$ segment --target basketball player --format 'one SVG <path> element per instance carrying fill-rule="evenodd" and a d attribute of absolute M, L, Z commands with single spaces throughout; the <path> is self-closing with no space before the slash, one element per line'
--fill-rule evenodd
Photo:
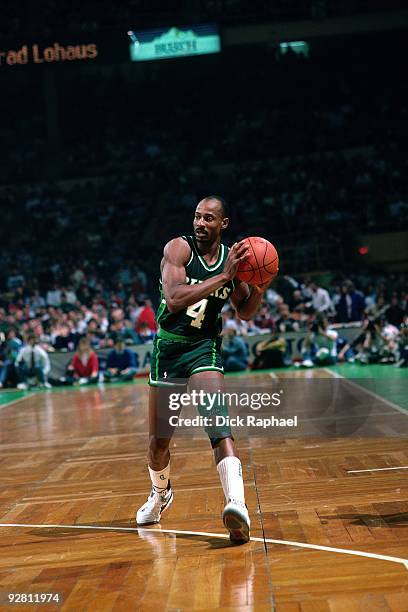
<path fill-rule="evenodd" d="M 189 379 L 189 387 L 224 392 L 224 378 L 220 350 L 222 321 L 220 313 L 223 306 L 229 298 L 240 318 L 248 320 L 256 313 L 267 285 L 249 287 L 235 278 L 239 263 L 246 257 L 247 247 L 243 241 L 234 244 L 230 249 L 221 243 L 221 233 L 228 227 L 229 221 L 226 202 L 219 196 L 209 196 L 200 201 L 196 207 L 193 224 L 194 236 L 177 237 L 166 244 L 161 265 L 161 302 L 156 316 L 159 329 L 155 339 L 151 362 L 149 401 L 149 435 L 148 468 L 152 484 L 152 491 L 147 501 L 137 512 L 136 520 L 139 525 L 158 523 L 163 512 L 168 509 L 174 498 L 170 484 L 170 437 L 160 437 L 157 431 L 158 401 L 159 388 L 173 379 Z M 235 544 L 249 541 L 250 521 L 245 503 L 242 468 L 229 427 L 223 427 L 214 434 L 208 431 L 226 501 L 222 517 L 225 526 L 230 532 L 230 538 Z M 226 408 L 222 405 L 216 407 L 212 414 L 226 414 Z"/>

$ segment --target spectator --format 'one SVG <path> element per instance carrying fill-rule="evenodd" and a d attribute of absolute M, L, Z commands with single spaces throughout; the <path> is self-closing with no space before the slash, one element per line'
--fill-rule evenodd
<path fill-rule="evenodd" d="M 398 339 L 398 356 L 397 361 L 395 365 L 400 368 L 408 366 L 408 321 L 406 316 L 406 322 L 402 324 L 399 334 Z"/>
<path fill-rule="evenodd" d="M 404 317 L 404 310 L 400 307 L 399 299 L 397 294 L 393 294 L 390 305 L 385 311 L 385 316 L 388 322 L 394 326 L 399 328 L 403 321 Z"/>
<path fill-rule="evenodd" d="M 374 320 L 383 316 L 385 312 L 389 309 L 389 305 L 386 302 L 384 295 L 380 294 L 375 302 L 374 300 L 370 305 L 366 307 L 365 312 L 370 319 Z"/>
<path fill-rule="evenodd" d="M 317 285 L 317 283 L 313 281 L 308 282 L 308 287 L 312 294 L 312 305 L 314 312 L 319 313 L 325 314 L 329 316 L 334 314 L 334 307 L 327 290 Z"/>
<path fill-rule="evenodd" d="M 78 267 L 71 275 L 71 279 L 74 285 L 75 289 L 79 288 L 85 281 L 85 274 L 82 268 Z"/>
<path fill-rule="evenodd" d="M 60 382 L 66 382 L 69 384 L 81 384 L 79 385 L 95 383 L 98 381 L 99 363 L 97 355 L 91 348 L 88 337 L 80 338 L 77 351 L 74 355 L 67 369 L 67 376 L 65 381 L 63 380 Z"/>
<path fill-rule="evenodd" d="M 274 328 L 274 321 L 272 316 L 270 312 L 270 308 L 268 303 L 263 304 L 257 314 L 255 315 L 254 320 L 255 325 L 261 330 L 269 330 Z"/>
<path fill-rule="evenodd" d="M 74 288 L 71 286 L 66 287 L 68 288 L 63 287 L 63 292 L 65 295 L 66 300 L 67 304 L 73 305 L 77 302 L 77 297 Z"/>
<path fill-rule="evenodd" d="M 61 301 L 61 291 L 59 287 L 55 282 L 53 286 L 47 293 L 46 298 L 46 302 L 48 306 L 53 306 L 57 307 L 60 305 Z"/>
<path fill-rule="evenodd" d="M 294 319 L 291 315 L 289 310 L 289 306 L 284 303 L 278 307 L 279 317 L 276 322 L 276 327 L 278 331 L 282 333 L 287 332 L 299 331 L 300 327 L 299 322 Z"/>
<path fill-rule="evenodd" d="M 247 346 L 242 337 L 236 335 L 236 329 L 234 321 L 227 321 L 224 331 L 224 335 L 222 347 L 222 355 L 224 368 L 225 372 L 243 371 L 247 368 L 248 362 L 248 351 Z"/>
<path fill-rule="evenodd" d="M 0 353 L 0 389 L 6 386 L 8 382 L 11 382 L 16 375 L 15 370 L 15 362 L 22 346 L 22 342 L 17 336 L 15 328 L 10 328 L 7 333 L 5 340 L 1 346 Z"/>
<path fill-rule="evenodd" d="M 129 317 L 134 326 L 140 314 L 144 307 L 144 306 L 140 305 L 135 298 L 133 294 L 129 298 L 128 303 L 128 307 Z"/>
<path fill-rule="evenodd" d="M 150 328 L 148 323 L 146 322 L 148 321 L 144 321 L 140 324 L 139 329 L 138 337 L 140 342 L 140 343 L 145 344 L 143 343 L 151 342 L 153 341 L 155 334 Z"/>
<path fill-rule="evenodd" d="M 348 280 L 343 283 L 341 287 L 341 296 L 337 306 L 337 321 L 342 323 L 354 321 L 361 321 L 363 316 L 365 305 L 364 297 L 360 291 L 356 291 L 353 283 Z"/>
<path fill-rule="evenodd" d="M 295 309 L 298 309 L 298 311 L 304 311 L 305 301 L 305 299 L 303 298 L 301 290 L 297 289 L 295 289 L 292 293 L 288 305 L 290 309 L 291 312 L 295 311 Z"/>
<path fill-rule="evenodd" d="M 115 342 L 115 347 L 109 353 L 107 361 L 107 366 L 104 378 L 106 382 L 119 381 L 128 381 L 132 380 L 137 371 L 135 354 L 130 349 L 126 348 L 122 337 L 118 336 Z"/>
<path fill-rule="evenodd" d="M 90 344 L 93 349 L 97 349 L 102 348 L 107 344 L 106 339 L 106 334 L 101 327 L 99 317 L 96 313 L 88 322 L 87 329 L 87 336 L 89 340 Z M 112 328 L 114 327 L 112 324 Z"/>
<path fill-rule="evenodd" d="M 375 331 L 375 327 L 372 321 L 367 318 L 363 324 L 363 330 L 357 334 L 355 338 L 344 344 L 338 354 L 338 360 L 341 361 L 345 360 L 350 362 L 354 362 L 357 355 L 361 354 L 366 341 L 367 335 L 369 329 Z"/>
<path fill-rule="evenodd" d="M 67 296 L 65 292 L 61 290 L 61 295 L 59 307 L 63 313 L 67 313 L 74 309 L 72 303 L 68 302 Z"/>
<path fill-rule="evenodd" d="M 362 364 L 366 364 L 377 363 L 381 357 L 381 352 L 384 345 L 384 340 L 382 336 L 382 330 L 384 322 L 379 319 L 373 320 L 368 318 L 364 321 L 363 330 L 351 343 L 347 343 L 342 349 L 339 354 L 339 360 L 346 359 L 352 362 L 356 360 Z"/>
<path fill-rule="evenodd" d="M 310 324 L 309 330 L 303 342 L 302 350 L 303 358 L 301 365 L 305 367 L 313 367 L 314 365 L 323 366 L 335 364 L 337 359 L 337 348 L 338 332 L 329 328 L 327 317 L 321 313 L 316 316 L 316 320 Z"/>
<path fill-rule="evenodd" d="M 139 332 L 141 324 L 146 321 L 151 331 L 156 332 L 157 330 L 157 326 L 155 318 L 155 314 L 152 307 L 152 303 L 150 299 L 146 299 L 144 305 L 144 306 L 141 310 L 136 323 L 136 331 Z"/>
<path fill-rule="evenodd" d="M 121 335 L 125 342 L 131 344 L 139 344 L 139 336 L 133 328 L 130 321 L 126 320 L 118 320 L 112 322 L 111 327 L 110 335 L 111 341 L 115 339 L 117 335 Z"/>
<path fill-rule="evenodd" d="M 43 308 L 46 306 L 46 302 L 44 298 L 40 295 L 39 289 L 35 289 L 37 290 L 34 290 L 33 294 L 30 300 L 30 304 L 34 310 L 41 309 L 39 308 Z"/>
<path fill-rule="evenodd" d="M 17 386 L 20 389 L 27 389 L 29 385 L 34 387 L 37 383 L 40 387 L 47 388 L 52 388 L 47 379 L 50 368 L 50 362 L 47 354 L 44 349 L 37 344 L 37 339 L 34 333 L 30 332 L 27 336 L 27 345 L 21 349 L 16 359 L 15 364 L 20 382 Z"/>
<path fill-rule="evenodd" d="M 383 316 L 382 320 L 383 326 L 382 325 L 381 335 L 384 342 L 381 351 L 381 356 L 380 363 L 384 364 L 393 363 L 398 360 L 398 345 L 399 329 L 395 326 L 390 323 Z"/>
<path fill-rule="evenodd" d="M 252 367 L 253 370 L 284 367 L 291 364 L 290 360 L 285 359 L 287 348 L 287 344 L 284 338 L 276 331 L 274 331 L 269 338 L 256 344 L 253 348 L 253 350 L 255 357 Z"/>
<path fill-rule="evenodd" d="M 65 323 L 53 331 L 55 332 L 53 343 L 54 350 L 65 351 L 73 351 L 78 341 L 78 334 L 74 333 L 71 329 L 69 323 Z"/>

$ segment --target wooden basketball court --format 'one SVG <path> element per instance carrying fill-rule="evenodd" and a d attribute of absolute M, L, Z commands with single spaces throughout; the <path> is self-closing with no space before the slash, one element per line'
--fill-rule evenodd
<path fill-rule="evenodd" d="M 195 439 L 176 435 L 172 444 L 171 480 L 176 499 L 160 525 L 137 530 L 134 512 L 145 500 L 150 488 L 146 467 L 147 415 L 147 385 L 136 384 L 36 393 L 0 407 L 0 571 L 1 611 L 16 607 L 7 603 L 7 593 L 60 594 L 62 602 L 42 605 L 30 604 L 30 609 L 78 610 L 183 610 L 277 610 L 281 612 L 408 611 L 408 415 L 388 402 L 366 394 L 372 415 L 378 415 L 375 436 L 362 438 L 355 434 L 347 438 L 264 438 L 236 435 L 244 472 L 247 501 L 252 523 L 251 542 L 242 546 L 231 546 L 220 517 L 224 501 L 211 449 L 204 433 Z M 316 371 L 307 376 L 328 376 L 328 372 Z"/>

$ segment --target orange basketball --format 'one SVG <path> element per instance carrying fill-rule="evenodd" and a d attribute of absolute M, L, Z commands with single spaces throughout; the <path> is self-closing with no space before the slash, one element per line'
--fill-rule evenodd
<path fill-rule="evenodd" d="M 245 239 L 249 247 L 249 252 L 246 258 L 239 265 L 236 277 L 240 280 L 252 285 L 257 285 L 265 283 L 272 280 L 278 274 L 279 259 L 278 254 L 274 246 L 266 239 L 259 237 L 249 237 Z"/>

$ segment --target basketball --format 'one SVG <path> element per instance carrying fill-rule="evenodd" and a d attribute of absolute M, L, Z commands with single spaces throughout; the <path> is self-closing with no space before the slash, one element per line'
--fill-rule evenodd
<path fill-rule="evenodd" d="M 249 247 L 249 252 L 246 258 L 239 265 L 236 277 L 240 280 L 252 285 L 259 285 L 272 280 L 278 274 L 279 259 L 277 251 L 273 245 L 267 240 L 261 237 L 249 237 L 245 239 Z"/>

